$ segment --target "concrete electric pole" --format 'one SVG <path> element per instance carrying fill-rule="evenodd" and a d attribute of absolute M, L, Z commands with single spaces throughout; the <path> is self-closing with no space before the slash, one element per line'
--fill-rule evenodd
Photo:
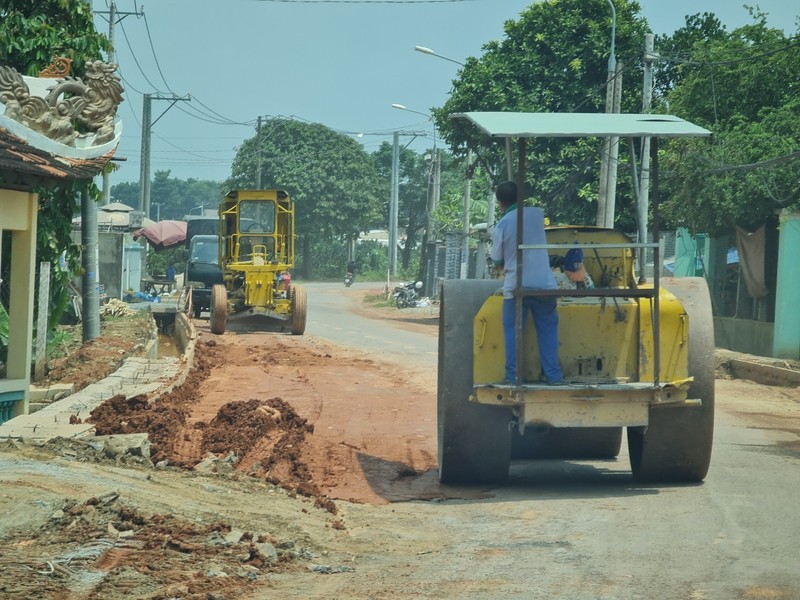
<path fill-rule="evenodd" d="M 143 94 L 142 133 L 139 209 L 144 212 L 144 217 L 151 218 L 150 213 L 150 158 L 151 136 L 152 128 L 160 119 L 172 106 L 179 101 L 190 101 L 191 97 L 189 95 L 181 97 L 173 95 L 149 94 Z M 151 121 L 151 108 L 152 100 L 164 100 L 172 102 L 154 121 Z"/>
<path fill-rule="evenodd" d="M 598 207 L 596 221 L 596 225 L 600 227 L 613 227 L 614 213 L 614 201 L 611 197 L 611 188 L 616 191 L 616 153 L 618 149 L 619 137 L 609 137 L 604 139 L 601 152 L 601 164 L 599 180 Z M 610 53 L 608 61 L 607 78 L 607 90 L 605 113 L 619 112 L 619 108 L 615 109 L 615 100 L 617 96 L 617 86 L 621 98 L 621 85 L 618 80 L 619 72 L 615 54 L 616 16 L 616 11 L 612 0 L 607 0 L 612 12 L 612 27 Z M 611 170 L 612 156 L 614 164 L 613 174 L 614 178 L 613 185 L 609 186 Z"/>
<path fill-rule="evenodd" d="M 389 217 L 389 264 L 391 277 L 395 277 L 397 273 L 398 213 L 399 205 L 399 141 L 400 131 L 393 131 L 393 138 L 392 160 L 391 183 L 391 191 Z"/>
<path fill-rule="evenodd" d="M 262 158 L 261 145 L 262 123 L 262 117 L 258 115 L 257 122 L 256 149 L 256 157 L 257 161 L 256 166 L 256 189 L 262 189 Z"/>
<path fill-rule="evenodd" d="M 466 164 L 463 214 L 462 245 L 461 258 L 460 279 L 468 279 L 469 255 L 470 208 L 471 202 L 471 183 L 473 167 L 472 166 L 472 151 L 468 149 Z"/>
<path fill-rule="evenodd" d="M 641 165 L 638 200 L 638 234 L 640 243 L 647 243 L 647 235 L 648 212 L 650 179 L 650 138 L 643 138 L 641 150 Z M 645 37 L 644 65 L 645 63 L 642 99 L 642 112 L 647 113 L 651 109 L 653 74 L 653 63 L 657 57 L 654 51 L 654 33 L 648 33 Z M 639 252 L 639 265 L 643 276 L 646 257 L 646 249 L 642 248 Z"/>

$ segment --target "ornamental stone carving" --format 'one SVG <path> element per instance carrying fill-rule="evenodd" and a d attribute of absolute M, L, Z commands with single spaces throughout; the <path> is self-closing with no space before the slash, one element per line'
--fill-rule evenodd
<path fill-rule="evenodd" d="M 85 81 L 79 78 L 69 77 L 54 79 L 41 79 L 24 77 L 11 67 L 0 65 L 0 103 L 5 105 L 5 116 L 21 123 L 31 129 L 65 145 L 74 146 L 78 140 L 84 146 L 100 145 L 114 139 L 115 131 L 114 119 L 119 105 L 123 100 L 122 96 L 123 88 L 116 73 L 116 65 L 95 61 L 86 64 Z M 44 94 L 31 91 L 31 84 L 42 82 L 53 83 L 43 88 Z"/>

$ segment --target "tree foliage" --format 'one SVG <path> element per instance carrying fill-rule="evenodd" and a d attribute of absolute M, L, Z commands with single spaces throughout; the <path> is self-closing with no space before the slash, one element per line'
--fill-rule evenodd
<path fill-rule="evenodd" d="M 84 72 L 86 62 L 100 59 L 103 51 L 109 48 L 107 38 L 95 31 L 91 5 L 81 0 L 0 0 L 0 64 L 11 66 L 21 73 L 34 76 L 51 64 L 56 55 L 72 59 L 72 75 L 80 77 Z M 77 272 L 79 252 L 72 244 L 70 235 L 72 217 L 78 206 L 78 200 L 81 190 L 87 190 L 93 202 L 100 196 L 92 181 L 68 183 L 55 189 L 40 189 L 37 238 L 37 260 L 50 262 L 52 271 L 51 276 L 50 325 L 55 325 L 67 304 L 67 285 L 72 273 Z M 62 252 L 66 252 L 68 270 L 62 270 L 57 267 Z"/>
<path fill-rule="evenodd" d="M 108 39 L 95 31 L 91 4 L 81 0 L 0 0 L 0 64 L 6 64 L 27 75 L 35 76 L 57 56 L 62 56 L 72 60 L 72 72 L 77 75 L 84 73 L 85 62 L 99 59 L 102 52 L 109 49 Z"/>
<path fill-rule="evenodd" d="M 470 111 L 585 112 L 601 112 L 605 106 L 605 91 L 611 34 L 611 12 L 605 0 L 553 0 L 533 4 L 521 14 L 519 20 L 506 22 L 504 39 L 485 44 L 481 58 L 469 58 L 453 83 L 453 93 L 443 107 L 433 110 L 438 127 L 457 156 L 464 156 L 468 147 L 476 152 L 479 162 L 494 183 L 506 178 L 505 149 L 502 144 L 490 142 L 463 119 L 450 119 L 451 114 Z M 593 222 L 596 206 L 600 151 L 599 140 L 570 141 L 543 139 L 529 145 L 527 181 L 531 192 L 554 221 Z M 638 112 L 641 106 L 640 91 L 641 72 L 640 59 L 647 24 L 639 15 L 639 5 L 634 0 L 616 1 L 616 55 L 624 71 L 622 112 Z M 630 202 L 630 186 L 620 184 L 618 205 L 623 207 Z M 632 222 L 633 214 L 622 212 L 622 224 Z M 621 166 L 618 172 L 621 182 L 627 179 L 627 171 Z"/>
<path fill-rule="evenodd" d="M 188 214 L 201 214 L 202 209 L 216 209 L 225 191 L 220 182 L 191 178 L 184 180 L 171 177 L 171 170 L 157 170 L 150 187 L 150 213 L 147 217 L 153 220 L 184 220 Z M 123 203 L 134 208 L 138 208 L 140 186 L 138 182 L 124 182 L 111 186 L 111 196 L 113 201 Z"/>
<path fill-rule="evenodd" d="M 412 251 L 421 240 L 427 219 L 427 208 L 432 190 L 432 152 L 421 155 L 404 147 L 399 150 L 398 173 L 398 230 L 404 231 L 406 240 L 401 255 L 401 264 L 404 269 L 409 269 Z M 393 146 L 385 141 L 373 154 L 379 176 L 385 181 L 391 182 Z M 383 221 L 388 229 L 389 219 L 389 208 L 387 202 L 383 216 Z"/>
<path fill-rule="evenodd" d="M 685 59 L 680 68 L 680 77 L 667 96 L 670 108 L 679 116 L 708 127 L 714 134 L 710 141 L 671 145 L 664 155 L 667 177 L 665 181 L 668 200 L 664 204 L 664 213 L 671 223 L 714 234 L 728 233 L 735 225 L 755 230 L 779 209 L 800 209 L 800 102 L 796 99 L 800 84 L 800 45 L 795 38 L 787 38 L 783 31 L 767 27 L 765 14 L 751 10 L 754 22 L 728 34 L 716 29 L 709 35 L 699 20 L 687 20 L 687 27 L 679 33 L 692 41 L 692 47 L 681 49 Z M 693 35 L 685 30 L 694 26 Z"/>
<path fill-rule="evenodd" d="M 260 148 L 256 145 L 260 136 L 245 140 L 234 158 L 231 177 L 224 183 L 228 189 L 251 189 L 256 187 L 256 175 L 260 158 L 263 188 L 285 189 L 296 202 L 296 230 L 300 255 L 300 273 L 308 279 L 315 273 L 340 273 L 344 267 L 345 251 L 337 265 L 333 264 L 329 252 L 329 243 L 336 240 L 343 249 L 361 233 L 385 223 L 382 207 L 389 201 L 388 182 L 379 176 L 374 161 L 358 142 L 323 125 L 282 118 L 266 120 L 262 130 Z"/>

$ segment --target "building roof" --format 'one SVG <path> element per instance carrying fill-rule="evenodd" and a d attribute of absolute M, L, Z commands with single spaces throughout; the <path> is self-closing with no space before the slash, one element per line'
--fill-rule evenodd
<path fill-rule="evenodd" d="M 454 113 L 451 118 L 464 118 L 473 123 L 486 134 L 492 137 L 609 137 L 699 137 L 712 135 L 710 131 L 672 115 L 652 114 L 564 113 L 481 112 Z"/>
<path fill-rule="evenodd" d="M 73 179 L 90 179 L 99 174 L 115 153 L 116 145 L 104 155 L 92 158 L 68 158 L 47 152 L 29 144 L 0 126 L 0 184 L 24 187 L 49 186 L 55 183 Z"/>
<path fill-rule="evenodd" d="M 66 76 L 68 67 L 54 75 L 46 69 L 42 77 L 23 76 L 10 66 L 0 64 L 0 185 L 11 187 L 51 186 L 73 179 L 90 179 L 99 174 L 116 152 L 122 132 L 122 124 L 116 118 L 117 108 L 122 99 L 123 88 L 116 73 L 116 66 L 98 61 L 86 62 L 85 80 Z"/>

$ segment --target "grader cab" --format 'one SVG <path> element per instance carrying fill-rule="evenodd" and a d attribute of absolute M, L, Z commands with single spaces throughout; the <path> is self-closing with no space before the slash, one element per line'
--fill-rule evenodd
<path fill-rule="evenodd" d="M 660 278 L 656 267 L 651 282 L 645 280 L 642 263 L 636 264 L 642 250 L 652 251 L 655 265 L 660 264 L 658 244 L 634 242 L 623 232 L 595 227 L 558 227 L 548 229 L 546 245 L 518 245 L 517 264 L 523 264 L 524 249 L 546 249 L 551 256 L 564 256 L 570 248 L 580 248 L 595 289 L 523 289 L 520 276 L 515 291 L 517 356 L 520 364 L 515 382 L 504 382 L 503 297 L 496 294 L 498 281 L 472 280 L 446 280 L 441 293 L 439 341 L 438 420 L 439 478 L 444 483 L 502 482 L 508 475 L 511 459 L 559 458 L 564 459 L 606 459 L 618 456 L 625 427 L 632 474 L 637 480 L 697 482 L 706 477 L 711 457 L 714 413 L 714 336 L 710 299 L 704 278 Z M 491 113 L 459 114 L 493 138 L 517 138 L 518 204 L 523 204 L 526 137 L 650 137 L 653 145 L 653 240 L 658 238 L 657 137 L 707 136 L 709 131 L 670 115 Z M 527 296 L 558 296 L 559 357 L 566 385 L 547 386 L 542 378 L 532 319 L 523 320 L 522 299 Z M 517 228 L 522 233 L 522 210 L 518 210 Z"/>
<path fill-rule="evenodd" d="M 294 204 L 284 190 L 236 190 L 230 192 L 223 198 L 219 208 L 219 264 L 223 274 L 223 283 L 212 287 L 210 329 L 215 334 L 224 333 L 228 321 L 236 321 L 250 328 L 290 330 L 293 335 L 301 335 L 305 332 L 307 303 L 305 290 L 301 286 L 291 283 L 291 272 L 295 263 Z"/>

